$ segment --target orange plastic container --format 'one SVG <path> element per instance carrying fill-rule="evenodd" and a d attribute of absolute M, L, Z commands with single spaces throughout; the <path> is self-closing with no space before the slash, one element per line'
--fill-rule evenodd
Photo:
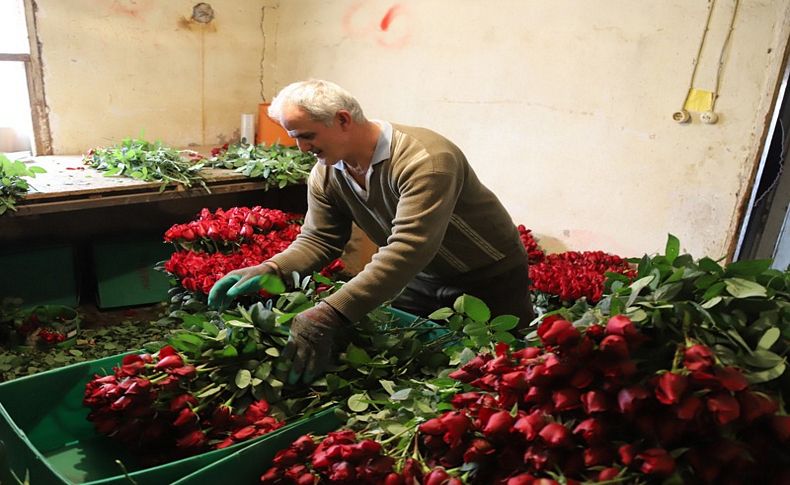
<path fill-rule="evenodd" d="M 286 146 L 296 146 L 296 142 L 293 138 L 289 137 L 287 131 L 276 121 L 268 116 L 268 109 L 271 103 L 260 103 L 259 108 L 258 125 L 257 129 L 256 144 L 262 143 L 268 146 L 277 143 Z"/>

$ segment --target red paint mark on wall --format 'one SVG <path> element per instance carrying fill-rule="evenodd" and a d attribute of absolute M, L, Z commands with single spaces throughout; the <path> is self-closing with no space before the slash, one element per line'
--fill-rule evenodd
<path fill-rule="evenodd" d="M 399 4 L 395 4 L 387 9 L 383 16 L 377 3 L 369 0 L 359 0 L 347 9 L 342 19 L 343 29 L 348 36 L 359 40 L 372 41 L 383 47 L 396 49 L 406 47 L 410 42 L 413 28 L 412 17 L 407 9 Z"/>
<path fill-rule="evenodd" d="M 382 19 L 380 23 L 380 29 L 383 31 L 387 31 L 393 19 L 397 14 L 400 9 L 400 5 L 395 5 L 390 7 Z"/>

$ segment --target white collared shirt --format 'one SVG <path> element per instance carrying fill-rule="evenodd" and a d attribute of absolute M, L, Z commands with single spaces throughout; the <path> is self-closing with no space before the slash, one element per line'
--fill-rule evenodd
<path fill-rule="evenodd" d="M 379 126 L 381 130 L 370 164 L 365 175 L 366 187 L 370 187 L 370 178 L 375 165 L 387 160 L 391 157 L 391 147 L 393 127 L 388 121 L 370 120 Z M 367 201 L 368 197 L 368 193 L 366 189 L 359 185 L 347 169 L 342 159 L 332 166 L 338 170 L 340 170 L 355 192 L 363 201 Z"/>

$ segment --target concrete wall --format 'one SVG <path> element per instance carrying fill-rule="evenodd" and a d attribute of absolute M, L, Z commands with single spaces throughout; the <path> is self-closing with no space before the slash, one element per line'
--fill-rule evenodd
<path fill-rule="evenodd" d="M 254 1 L 219 0 L 210 2 L 216 17 L 211 23 L 203 24 L 190 20 L 196 1 L 174 0 L 36 0 L 38 38 L 41 45 L 45 87 L 55 154 L 81 153 L 93 146 L 114 144 L 123 138 L 143 135 L 148 140 L 160 139 L 173 146 L 216 145 L 238 136 L 241 113 L 256 113 L 260 97 L 261 21 L 262 3 Z"/>
<path fill-rule="evenodd" d="M 217 18 L 208 29 L 188 22 L 193 2 L 144 0 L 37 0 L 46 86 L 56 153 L 72 153 L 145 130 L 145 136 L 180 145 L 217 143 L 232 136 L 240 115 L 290 82 L 311 77 L 331 79 L 357 95 L 369 117 L 429 127 L 448 136 L 463 149 L 481 178 L 498 194 L 516 221 L 532 228 L 543 246 L 555 251 L 601 249 L 628 256 L 662 250 L 668 231 L 679 237 L 684 249 L 695 255 L 723 256 L 736 236 L 739 206 L 747 193 L 790 34 L 790 0 L 741 0 L 719 78 L 718 125 L 701 124 L 695 114 L 691 124 L 679 125 L 670 116 L 683 105 L 710 3 L 685 0 L 642 1 L 624 0 L 402 0 L 320 0 L 212 1 Z M 718 62 L 733 12 L 734 1 L 717 0 L 697 72 L 695 88 L 715 90 Z"/>

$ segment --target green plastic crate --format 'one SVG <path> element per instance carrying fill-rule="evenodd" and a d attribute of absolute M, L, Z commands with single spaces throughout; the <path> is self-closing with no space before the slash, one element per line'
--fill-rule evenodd
<path fill-rule="evenodd" d="M 131 478 L 140 485 L 169 484 L 245 447 L 264 439 L 269 435 L 154 467 L 145 468 L 135 463 L 134 457 L 119 444 L 95 432 L 92 423 L 87 420 L 89 409 L 81 404 L 85 385 L 96 374 L 110 373 L 113 366 L 121 362 L 122 355 L 81 363 L 10 381 L 0 384 L 0 441 L 4 446 L 10 470 L 22 480 L 28 472 L 31 484 L 57 485 L 61 484 L 126 485 L 131 483 L 114 460 L 119 459 L 127 469 Z M 309 430 L 309 419 L 293 421 L 274 433 L 293 433 L 297 436 Z M 5 485 L 4 477 L 9 470 L 0 470 L 0 481 Z"/>
<path fill-rule="evenodd" d="M 128 240 L 96 243 L 92 245 L 93 261 L 97 283 L 96 303 L 99 308 L 103 309 L 156 303 L 166 300 L 169 283 L 167 275 L 153 268 L 158 262 L 168 259 L 173 251 L 173 247 L 160 241 L 159 240 Z"/>
<path fill-rule="evenodd" d="M 71 244 L 32 248 L 16 248 L 0 251 L 0 267 L 4 276 L 0 280 L 0 299 L 4 297 L 17 297 L 23 299 L 23 305 L 27 307 L 39 305 L 56 305 L 77 306 L 78 298 L 73 251 Z"/>

